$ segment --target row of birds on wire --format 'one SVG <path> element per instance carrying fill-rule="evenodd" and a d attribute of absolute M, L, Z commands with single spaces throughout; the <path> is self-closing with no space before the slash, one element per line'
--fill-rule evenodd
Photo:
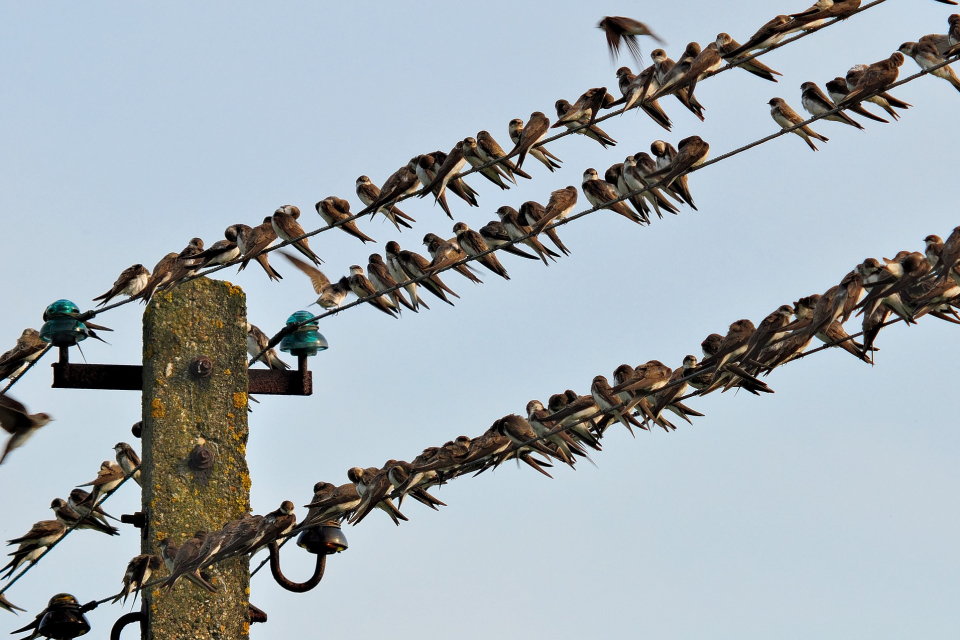
<path fill-rule="evenodd" d="M 359 523 L 378 508 L 396 524 L 409 519 L 399 510 L 407 496 L 434 510 L 447 505 L 428 491 L 459 476 L 484 473 L 514 459 L 549 477 L 551 467 L 560 463 L 571 468 L 600 450 L 608 428 L 620 424 L 631 432 L 659 426 L 668 432 L 678 428 L 665 416 L 668 412 L 691 424 L 691 418 L 704 416 L 683 402 L 688 397 L 739 388 L 756 395 L 774 392 L 760 377 L 803 355 L 815 338 L 826 346 L 835 346 L 872 365 L 877 334 L 894 319 L 912 325 L 927 314 L 960 325 L 960 228 L 956 227 L 945 241 L 933 234 L 924 238 L 924 251 L 901 251 L 892 258 L 864 260 L 827 291 L 780 306 L 756 325 L 747 318 L 732 322 L 725 335 L 714 333 L 701 342 L 702 360 L 689 354 L 676 369 L 654 359 L 637 366 L 624 364 L 616 368 L 611 377 L 596 375 L 586 395 L 569 390 L 551 396 L 546 405 L 536 398 L 527 404 L 525 417 L 513 413 L 497 420 L 479 437 L 460 436 L 440 446 L 426 448 L 410 462 L 389 459 L 382 467 L 353 467 L 347 471 L 348 482 L 339 486 L 326 481 L 315 483 L 307 514 L 298 525 L 291 501 L 265 516 L 251 515 L 229 522 L 216 532 L 199 531 L 179 545 L 169 538 L 160 542 L 160 555 L 142 554 L 133 558 L 125 569 L 122 589 L 114 601 L 133 595 L 164 565 L 168 576 L 159 584 L 167 591 L 183 576 L 199 588 L 215 592 L 214 580 L 203 569 L 237 554 L 252 554 L 301 530 L 331 523 Z M 862 343 L 850 336 L 843 325 L 854 316 L 862 316 Z"/>

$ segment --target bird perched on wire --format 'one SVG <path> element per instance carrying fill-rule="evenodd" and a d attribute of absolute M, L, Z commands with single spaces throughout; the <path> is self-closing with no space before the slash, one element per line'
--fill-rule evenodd
<path fill-rule="evenodd" d="M 14 379 L 19 375 L 49 347 L 48 343 L 40 339 L 38 330 L 28 328 L 23 330 L 14 347 L 0 356 L 0 379 L 8 378 Z"/>
<path fill-rule="evenodd" d="M 269 369 L 278 370 L 290 369 L 290 365 L 280 359 L 274 348 L 268 348 L 269 344 L 269 337 L 260 329 L 257 326 L 247 322 L 247 350 L 249 355 L 262 361 L 267 365 Z"/>
<path fill-rule="evenodd" d="M 98 307 L 108 304 L 110 300 L 119 295 L 125 295 L 129 297 L 135 297 L 144 290 L 150 278 L 150 271 L 141 264 L 136 264 L 122 271 L 110 290 L 103 294 L 94 298 L 93 301 L 99 301 Z"/>
<path fill-rule="evenodd" d="M 9 453 L 25 444 L 27 440 L 41 428 L 54 419 L 46 413 L 29 414 L 25 406 L 6 394 L 0 394 L 0 426 L 11 435 L 0 458 L 0 465 L 4 462 Z"/>
<path fill-rule="evenodd" d="M 926 43 L 906 42 L 900 46 L 899 51 L 905 55 L 911 57 L 924 70 L 939 78 L 946 80 L 956 89 L 960 92 L 960 79 L 949 65 L 940 67 L 931 71 L 935 67 L 945 62 L 944 58 L 932 44 Z"/>
<path fill-rule="evenodd" d="M 620 16 L 606 16 L 597 24 L 598 28 L 604 31 L 611 58 L 617 59 L 622 41 L 637 61 L 642 64 L 642 52 L 638 40 L 638 36 L 647 36 L 652 38 L 660 44 L 667 44 L 645 24 L 631 18 Z"/>
<path fill-rule="evenodd" d="M 315 264 L 319 265 L 323 262 L 310 247 L 308 238 L 300 238 L 306 233 L 298 221 L 301 214 L 299 208 L 293 205 L 283 205 L 276 210 L 271 219 L 272 226 L 278 237 L 285 241 L 290 242 L 296 238 L 300 239 L 292 242 L 292 246 Z"/>
<path fill-rule="evenodd" d="M 781 98 L 776 97 L 767 102 L 771 107 L 770 113 L 772 118 L 784 129 L 789 129 L 802 123 L 803 119 Z M 792 132 L 803 138 L 813 151 L 817 151 L 818 147 L 814 143 L 812 139 L 828 142 L 828 138 L 812 130 L 808 124 L 794 129 L 793 128 Z"/>
<path fill-rule="evenodd" d="M 137 595 L 144 584 L 148 582 L 152 573 L 161 567 L 161 559 L 158 555 L 142 554 L 134 557 L 128 562 L 123 578 L 123 588 L 110 603 L 115 603 L 122 598 L 124 605 L 129 595 L 133 594 L 133 605 L 136 601 Z"/>
<path fill-rule="evenodd" d="M 34 562 L 50 546 L 65 535 L 66 527 L 58 518 L 54 520 L 45 520 L 34 523 L 29 531 L 22 536 L 7 541 L 8 545 L 19 545 L 17 550 L 9 554 L 14 558 L 6 565 L 0 571 L 8 571 L 4 578 L 8 578 L 22 565 L 27 562 Z"/>
<path fill-rule="evenodd" d="M 98 504 L 101 496 L 110 492 L 118 486 L 122 482 L 125 475 L 122 467 L 118 464 L 112 461 L 107 460 L 102 462 L 100 469 L 95 480 L 78 486 L 92 486 L 93 504 Z"/>

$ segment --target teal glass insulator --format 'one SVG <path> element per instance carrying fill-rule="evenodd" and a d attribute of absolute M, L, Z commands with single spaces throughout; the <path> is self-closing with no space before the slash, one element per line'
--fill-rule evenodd
<path fill-rule="evenodd" d="M 299 326 L 297 330 L 283 338 L 279 346 L 281 351 L 290 353 L 297 356 L 301 355 L 314 356 L 320 351 L 326 350 L 329 346 L 327 341 L 323 335 L 318 332 L 318 325 L 315 321 Z M 314 315 L 307 311 L 298 311 L 290 316 L 287 321 L 288 326 L 308 321 Z"/>
<path fill-rule="evenodd" d="M 88 331 L 85 325 L 80 321 L 70 317 L 54 317 L 43 324 L 40 331 L 40 339 L 57 347 L 66 346 L 74 346 L 79 342 L 87 338 Z"/>
<path fill-rule="evenodd" d="M 76 304 L 71 301 L 64 299 L 56 301 L 48 306 L 45 310 L 43 316 L 44 321 L 59 317 L 75 317 L 79 315 L 80 311 Z"/>

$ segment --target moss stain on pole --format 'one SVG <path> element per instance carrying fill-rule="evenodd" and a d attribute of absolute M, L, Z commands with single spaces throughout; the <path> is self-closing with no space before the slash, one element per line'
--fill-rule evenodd
<path fill-rule="evenodd" d="M 200 278 L 155 296 L 144 314 L 143 341 L 143 478 L 142 501 L 147 523 L 141 552 L 159 554 L 159 541 L 168 536 L 180 545 L 198 530 L 216 531 L 225 523 L 250 513 L 250 478 L 244 455 L 248 436 L 247 412 L 246 312 L 244 291 L 226 282 Z M 205 570 L 218 591 L 214 595 L 183 579 L 168 593 L 155 588 L 146 595 L 148 640 L 195 639 L 242 640 L 249 636 L 249 561 L 245 556 L 221 562 Z M 196 375 L 191 366 L 204 371 L 207 365 L 196 360 L 203 355 L 209 359 L 209 376 Z"/>

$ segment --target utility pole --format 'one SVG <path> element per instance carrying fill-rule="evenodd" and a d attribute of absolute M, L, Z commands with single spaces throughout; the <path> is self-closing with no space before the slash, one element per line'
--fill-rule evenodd
<path fill-rule="evenodd" d="M 243 290 L 226 282 L 200 278 L 154 296 L 143 318 L 143 347 L 142 508 L 145 518 L 141 553 L 160 554 L 158 542 L 167 536 L 179 544 L 192 537 L 196 530 L 216 531 L 225 523 L 250 513 L 250 478 L 245 458 L 248 435 L 247 407 L 248 377 L 246 357 L 246 305 Z M 183 579 L 168 593 L 155 587 L 145 594 L 146 629 L 145 640 L 200 639 L 236 640 L 249 638 L 249 558 L 244 554 L 209 567 L 209 576 L 218 592 L 210 593 Z"/>

